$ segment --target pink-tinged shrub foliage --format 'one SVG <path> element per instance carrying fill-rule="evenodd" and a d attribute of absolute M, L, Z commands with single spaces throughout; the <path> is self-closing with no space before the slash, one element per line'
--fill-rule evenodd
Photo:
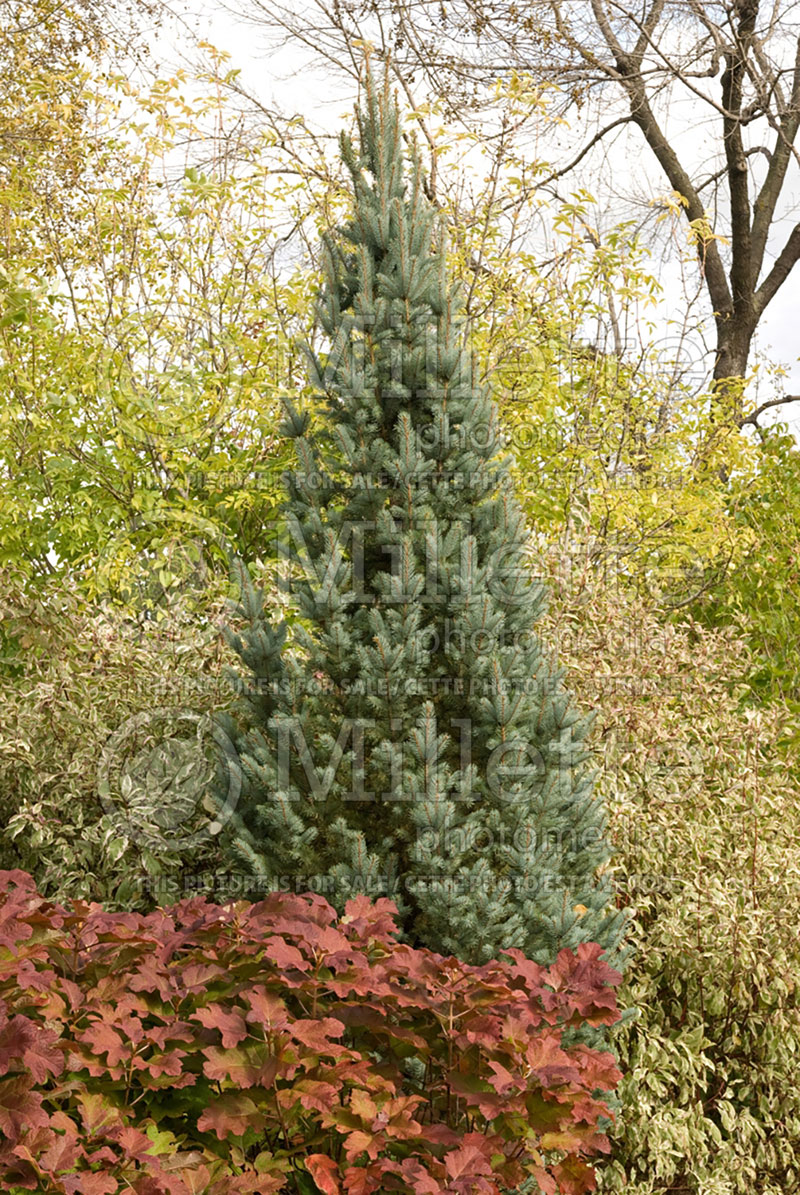
<path fill-rule="evenodd" d="M 507 958 L 478 967 L 397 943 L 391 902 L 354 898 L 341 919 L 320 896 L 275 894 L 259 903 L 216 906 L 199 897 L 148 915 L 104 912 L 99 906 L 75 902 L 70 909 L 43 900 L 27 873 L 0 871 L 0 1188 L 5 1192 L 166 1195 L 288 1192 L 363 1195 L 373 1192 L 462 1195 L 518 1190 L 577 1193 L 594 1189 L 592 1158 L 609 1147 L 597 1121 L 609 1112 L 602 1098 L 620 1079 L 612 1056 L 563 1040 L 566 1027 L 615 1023 L 617 974 L 602 961 L 598 945 L 582 945 L 545 970 L 511 950 Z"/>

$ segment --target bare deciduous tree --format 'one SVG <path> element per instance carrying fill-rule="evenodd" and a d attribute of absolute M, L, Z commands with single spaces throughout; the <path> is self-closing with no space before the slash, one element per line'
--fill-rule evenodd
<path fill-rule="evenodd" d="M 421 78 L 457 112 L 478 108 L 489 84 L 514 70 L 558 85 L 562 108 L 580 111 L 584 139 L 567 161 L 555 163 L 551 182 L 585 165 L 589 154 L 622 125 L 635 125 L 684 213 L 716 329 L 713 375 L 721 413 L 740 426 L 756 422 L 763 409 L 792 400 L 776 398 L 745 414 L 741 392 L 759 322 L 800 258 L 800 203 L 796 198 L 800 112 L 800 11 L 795 0 L 535 0 L 534 4 L 500 0 L 313 0 L 304 10 L 286 0 L 243 0 L 248 15 L 284 38 L 298 39 L 339 69 L 357 71 L 364 39 L 390 58 L 405 89 Z M 702 132 L 703 149 L 677 150 L 688 126 Z"/>

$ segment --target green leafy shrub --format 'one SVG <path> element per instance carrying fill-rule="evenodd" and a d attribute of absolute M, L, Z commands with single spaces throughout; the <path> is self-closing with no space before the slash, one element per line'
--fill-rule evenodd
<path fill-rule="evenodd" d="M 609 1025 L 618 1019 L 614 989 L 621 977 L 600 959 L 600 946 L 582 943 L 576 956 L 564 949 L 548 970 L 509 950 L 509 959 L 476 967 L 397 943 L 392 902 L 356 897 L 340 919 L 322 896 L 275 893 L 259 904 L 211 905 L 200 896 L 152 914 L 113 914 L 77 901 L 70 909 L 44 901 L 26 872 L 0 872 L 0 1176 L 4 1189 L 109 1195 L 130 1190 L 146 1195 L 221 1195 L 228 1192 L 458 1193 L 537 1189 L 574 1195 L 594 1188 L 591 1157 L 608 1146 L 597 1122 L 609 1111 L 601 1096 L 620 1078 L 611 1056 L 565 1040 L 565 1029 L 578 1024 Z"/>
<path fill-rule="evenodd" d="M 180 892 L 184 867 L 211 866 L 215 858 L 213 838 L 203 839 L 189 851 L 167 849 L 169 844 L 159 840 L 157 818 L 176 815 L 175 789 L 145 756 L 168 745 L 175 755 L 185 742 L 195 742 L 201 718 L 231 702 L 230 688 L 220 679 L 222 646 L 215 625 L 222 599 L 209 595 L 203 621 L 193 607 L 188 618 L 177 602 L 162 621 L 139 626 L 113 609 L 87 608 L 76 587 L 64 581 L 44 593 L 31 593 L 22 578 L 4 570 L 0 574 L 0 702 L 4 711 L 0 724 L 0 866 L 29 870 L 47 896 L 95 899 L 117 908 L 152 908 L 153 901 L 141 881 L 158 875 L 162 900 Z M 210 821 L 202 806 L 202 785 L 192 795 L 191 822 L 201 827 Z M 127 804 L 138 803 L 135 814 L 123 806 L 119 782 L 127 775 L 134 788 Z M 151 795 L 144 771 L 161 784 Z M 110 791 L 102 791 L 106 759 Z"/>
<path fill-rule="evenodd" d="M 729 501 L 731 517 L 747 538 L 748 551 L 698 603 L 698 617 L 712 627 L 734 623 L 752 649 L 750 680 L 756 699 L 785 701 L 796 713 L 800 708 L 800 667 L 797 656 L 797 626 L 800 613 L 800 455 L 795 438 L 779 427 L 763 434 L 757 455 L 757 469 L 731 482 Z"/>
<path fill-rule="evenodd" d="M 780 702 L 752 706 L 753 650 L 739 628 L 708 629 L 690 619 L 663 624 L 651 596 L 633 597 L 627 585 L 604 584 L 576 551 L 568 565 L 553 559 L 546 641 L 555 643 L 579 701 L 595 705 L 594 746 L 604 764 L 597 784 L 609 810 L 609 832 L 615 853 L 613 878 L 619 902 L 631 911 L 632 958 L 619 1003 L 639 1007 L 639 1019 L 614 1031 L 615 1046 L 625 1076 L 617 1092 L 622 1106 L 612 1138 L 612 1157 L 599 1174 L 601 1191 L 639 1195 L 780 1195 L 800 1189 L 800 1095 L 796 1075 L 800 1028 L 797 985 L 800 974 L 800 815 L 797 798 L 800 757 L 787 745 L 797 717 Z"/>

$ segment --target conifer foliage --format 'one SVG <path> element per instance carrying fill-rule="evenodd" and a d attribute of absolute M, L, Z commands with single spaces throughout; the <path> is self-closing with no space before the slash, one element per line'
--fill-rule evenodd
<path fill-rule="evenodd" d="M 318 312 L 327 352 L 310 358 L 319 404 L 314 416 L 287 403 L 286 434 L 294 440 L 298 468 L 287 478 L 285 576 L 299 615 L 289 639 L 286 625 L 272 626 L 244 568 L 238 614 L 248 625 L 229 639 L 252 675 L 241 684 L 248 713 L 245 725 L 228 720 L 242 792 L 226 831 L 229 852 L 264 888 L 319 891 L 339 909 L 357 891 L 396 901 L 408 941 L 481 964 L 511 946 L 548 965 L 562 948 L 595 941 L 617 958 L 624 923 L 602 868 L 608 857 L 602 806 L 594 795 L 585 742 L 589 721 L 577 712 L 533 631 L 545 598 L 526 557 L 526 524 L 511 489 L 498 410 L 470 359 L 460 290 L 447 279 L 445 232 L 427 196 L 415 146 L 406 154 L 398 109 L 387 85 L 367 79 L 356 144 L 343 135 L 341 150 L 353 184 L 352 219 L 325 243 L 325 280 Z"/>

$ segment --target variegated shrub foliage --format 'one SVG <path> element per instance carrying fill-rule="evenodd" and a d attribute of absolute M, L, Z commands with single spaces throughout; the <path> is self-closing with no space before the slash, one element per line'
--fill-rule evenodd
<path fill-rule="evenodd" d="M 616 853 L 614 864 L 619 900 L 635 908 L 633 935 L 635 953 L 620 996 L 621 1006 L 638 1005 L 639 1019 L 619 1029 L 622 1109 L 611 1162 L 602 1169 L 601 1191 L 643 1195 L 780 1195 L 800 1189 L 800 1089 L 796 1080 L 796 1059 L 800 1050 L 800 934 L 800 811 L 797 798 L 800 761 L 790 743 L 797 730 L 784 704 L 755 704 L 746 682 L 754 665 L 746 642 L 732 630 L 707 631 L 686 617 L 658 615 L 650 592 L 632 595 L 607 580 L 601 585 L 580 554 L 551 561 L 552 597 L 548 628 L 581 705 L 598 707 L 594 737 Z"/>

